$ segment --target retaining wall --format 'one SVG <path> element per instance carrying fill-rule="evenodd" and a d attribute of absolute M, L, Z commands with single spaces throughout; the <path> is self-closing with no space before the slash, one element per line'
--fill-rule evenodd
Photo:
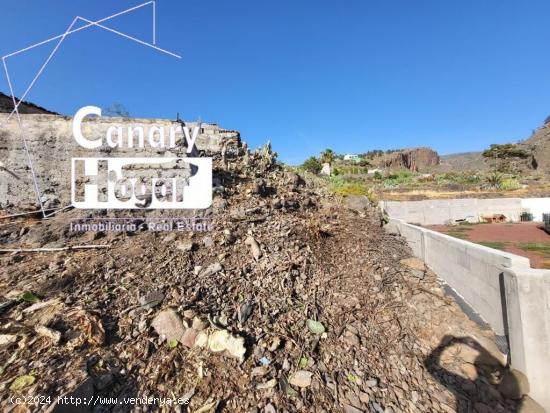
<path fill-rule="evenodd" d="M 550 412 L 550 271 L 546 270 L 522 269 L 513 267 L 504 271 L 506 305 L 509 333 L 511 365 L 518 370 L 522 371 L 528 377 L 530 385 L 530 396 Z"/>
<path fill-rule="evenodd" d="M 386 211 L 391 218 L 400 219 L 406 222 L 423 225 L 430 225 L 445 224 L 459 220 L 465 220 L 471 222 L 481 222 L 485 216 L 491 216 L 495 214 L 502 214 L 510 221 L 519 221 L 522 212 L 531 212 L 535 221 L 542 221 L 542 214 L 550 211 L 550 198 L 507 198 L 485 199 L 468 198 L 466 199 L 426 200 L 418 201 L 380 201 L 380 207 Z"/>
<path fill-rule="evenodd" d="M 547 389 L 550 378 L 550 271 L 531 269 L 527 258 L 496 250 L 413 225 L 397 219 L 391 219 L 390 224 L 395 226 L 401 235 L 406 238 L 415 256 L 424 260 L 427 265 L 462 297 L 493 329 L 497 335 L 505 335 L 509 338 L 511 366 L 525 374 L 529 380 L 531 389 L 530 396 L 550 412 L 550 393 Z"/>

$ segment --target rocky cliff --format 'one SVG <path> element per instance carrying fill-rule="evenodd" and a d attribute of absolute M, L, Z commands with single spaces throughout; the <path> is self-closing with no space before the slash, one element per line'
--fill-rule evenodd
<path fill-rule="evenodd" d="M 437 152 L 429 148 L 425 148 L 421 148 L 405 149 L 383 156 L 382 165 L 388 168 L 395 169 L 408 169 L 414 171 L 419 171 L 432 166 L 438 165 L 441 161 Z"/>
<path fill-rule="evenodd" d="M 542 172 L 550 172 L 550 123 L 547 123 L 540 128 L 528 139 L 521 145 L 531 152 L 533 156 L 533 167 Z"/>

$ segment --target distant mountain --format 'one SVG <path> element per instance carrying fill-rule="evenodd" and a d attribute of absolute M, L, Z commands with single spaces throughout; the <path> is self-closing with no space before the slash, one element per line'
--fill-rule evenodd
<path fill-rule="evenodd" d="M 528 139 L 519 145 L 532 153 L 536 169 L 545 172 L 550 172 L 550 123 L 547 123 L 540 128 Z"/>
<path fill-rule="evenodd" d="M 469 152 L 445 155 L 441 156 L 441 161 L 438 170 L 443 172 L 460 171 L 485 172 L 494 169 L 495 165 L 499 168 L 506 167 L 515 172 L 528 171 L 530 170 L 545 173 L 550 173 L 550 122 L 547 121 L 543 126 L 536 130 L 534 134 L 529 138 L 521 143 L 508 145 L 495 145 L 501 148 L 508 146 L 517 151 L 524 152 L 526 156 L 512 156 L 496 159 L 490 156 L 484 157 L 482 152 Z"/>
<path fill-rule="evenodd" d="M 491 169 L 486 159 L 482 156 L 482 152 L 466 152 L 462 153 L 450 154 L 440 156 L 441 161 L 438 170 L 443 172 L 476 171 L 482 172 Z"/>
<path fill-rule="evenodd" d="M 58 113 L 53 112 L 27 101 L 22 101 L 18 108 L 19 113 L 24 114 L 51 114 L 58 115 Z M 12 97 L 0 92 L 0 113 L 12 113 L 14 106 Z M 18 100 L 16 96 L 17 102 Z"/>

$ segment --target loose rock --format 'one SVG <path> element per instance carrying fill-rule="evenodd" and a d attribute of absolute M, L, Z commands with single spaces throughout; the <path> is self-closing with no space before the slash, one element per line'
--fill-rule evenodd
<path fill-rule="evenodd" d="M 152 326 L 160 337 L 167 341 L 174 340 L 181 341 L 182 338 L 185 332 L 182 320 L 175 310 L 171 309 L 166 310 L 162 311 L 153 319 Z"/>
<path fill-rule="evenodd" d="M 244 344 L 244 338 L 231 335 L 227 330 L 217 330 L 210 334 L 208 341 L 208 346 L 211 352 L 223 352 L 229 356 L 237 359 L 242 362 L 246 351 Z"/>
<path fill-rule="evenodd" d="M 262 252 L 258 243 L 252 236 L 248 236 L 245 241 L 245 244 L 250 246 L 251 253 L 255 260 L 260 260 L 258 259 L 262 256 Z"/>
<path fill-rule="evenodd" d="M 302 370 L 298 370 L 290 376 L 288 381 L 291 385 L 303 388 L 308 387 L 311 385 L 312 377 L 312 373 L 308 371 Z"/>

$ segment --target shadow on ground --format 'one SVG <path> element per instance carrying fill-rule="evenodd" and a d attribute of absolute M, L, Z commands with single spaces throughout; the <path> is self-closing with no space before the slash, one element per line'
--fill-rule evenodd
<path fill-rule="evenodd" d="M 430 373 L 443 385 L 455 395 L 457 403 L 456 407 L 457 413 L 467 413 L 474 412 L 485 413 L 502 411 L 511 412 L 535 412 L 531 408 L 532 400 L 523 396 L 526 392 L 526 382 L 522 380 L 519 372 L 512 373 L 498 360 L 474 339 L 470 337 L 457 337 L 448 335 L 443 338 L 440 344 L 425 360 L 425 365 Z M 467 363 L 460 358 L 461 354 L 469 355 Z M 525 409 L 527 404 L 529 404 L 529 409 Z"/>

